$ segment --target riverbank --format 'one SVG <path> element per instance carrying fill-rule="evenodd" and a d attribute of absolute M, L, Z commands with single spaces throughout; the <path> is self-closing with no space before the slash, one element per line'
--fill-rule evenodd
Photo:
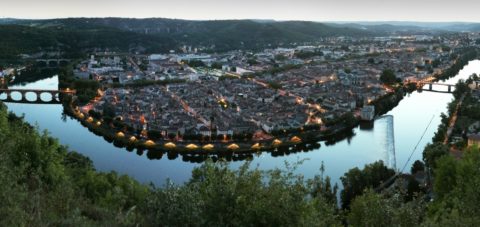
<path fill-rule="evenodd" d="M 272 139 L 255 141 L 249 140 L 236 140 L 232 139 L 220 141 L 216 140 L 158 140 L 141 135 L 128 130 L 129 126 L 119 123 L 105 122 L 102 118 L 91 116 L 86 113 L 81 113 L 77 107 L 73 106 L 71 100 L 64 103 L 65 112 L 75 118 L 91 131 L 97 135 L 102 136 L 107 142 L 112 143 L 117 147 L 124 147 L 128 150 L 136 149 L 142 152 L 145 150 L 154 151 L 172 156 L 183 155 L 198 156 L 205 160 L 208 156 L 227 157 L 238 155 L 240 160 L 250 157 L 250 154 L 258 152 L 298 151 L 303 149 L 309 144 L 315 144 L 321 141 L 327 141 L 328 144 L 334 144 L 340 140 L 347 138 L 351 131 L 359 125 L 360 121 L 355 117 L 346 115 L 337 119 L 334 124 L 329 126 L 327 130 L 320 130 L 320 127 L 316 125 L 306 126 L 299 129 L 289 129 L 274 135 Z M 386 113 L 397 106 L 404 96 L 414 91 L 414 86 L 407 85 L 401 86 L 396 86 L 393 92 L 387 94 L 370 103 L 375 106 L 377 116 L 382 115 Z M 459 66 L 454 64 L 453 69 Z M 464 61 L 457 61 L 457 64 Z M 314 150 L 316 146 L 312 146 Z"/>

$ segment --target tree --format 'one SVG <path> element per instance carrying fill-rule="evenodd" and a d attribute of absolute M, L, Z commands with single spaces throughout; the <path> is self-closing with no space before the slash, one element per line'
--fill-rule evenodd
<path fill-rule="evenodd" d="M 383 161 L 378 161 L 371 164 L 366 165 L 363 170 L 356 168 L 351 169 L 340 178 L 342 182 L 344 188 L 341 192 L 340 195 L 343 209 L 348 209 L 352 200 L 357 196 L 361 195 L 365 189 L 370 188 L 375 188 L 379 186 L 390 178 L 395 175 L 395 171 L 389 168 L 384 165 Z"/>
<path fill-rule="evenodd" d="M 104 117 L 108 117 L 112 118 L 116 116 L 116 113 L 115 106 L 109 103 L 104 103 L 103 108 L 103 115 Z"/>
<path fill-rule="evenodd" d="M 426 146 L 423 152 L 423 160 L 427 168 L 435 168 L 436 166 L 436 160 L 442 156 L 449 154 L 449 150 L 448 146 L 443 144 L 444 143 L 436 142 L 438 143 L 429 144 Z"/>
<path fill-rule="evenodd" d="M 285 61 L 287 58 L 287 56 L 280 54 L 278 54 L 274 56 L 274 59 L 277 61 Z"/>
<path fill-rule="evenodd" d="M 148 138 L 149 138 L 155 141 L 156 140 L 161 139 L 162 137 L 162 133 L 160 131 L 154 130 L 150 130 L 146 133 L 148 134 Z"/>
<path fill-rule="evenodd" d="M 397 77 L 395 75 L 394 71 L 390 69 L 385 69 L 382 73 L 380 77 L 380 80 L 382 83 L 390 85 L 396 83 L 397 81 Z"/>
<path fill-rule="evenodd" d="M 458 99 L 469 90 L 468 84 L 463 80 L 459 80 L 455 86 L 455 90 L 454 90 L 453 94 L 456 99 Z"/>
<path fill-rule="evenodd" d="M 211 68 L 216 69 L 222 69 L 222 65 L 223 66 L 220 62 L 214 62 L 211 64 Z"/>
<path fill-rule="evenodd" d="M 191 67 L 203 67 L 206 65 L 200 60 L 189 60 L 187 64 Z"/>
<path fill-rule="evenodd" d="M 416 174 L 414 173 L 420 172 L 425 170 L 425 165 L 422 161 L 418 160 L 416 160 L 413 164 L 411 168 L 411 174 Z"/>
<path fill-rule="evenodd" d="M 459 161 L 450 156 L 443 156 L 437 160 L 437 164 L 434 171 L 435 175 L 434 183 L 433 187 L 436 197 L 432 204 L 429 205 L 428 212 L 428 216 L 426 224 L 429 226 L 451 226 L 455 224 L 465 226 L 478 226 L 480 223 L 480 208 L 478 205 L 480 202 L 480 195 L 478 192 L 478 186 L 480 183 L 480 153 L 477 147 L 472 147 L 464 151 L 464 156 Z"/>
<path fill-rule="evenodd" d="M 394 195 L 390 197 L 380 194 L 378 194 L 371 190 L 367 190 L 364 194 L 356 198 L 352 203 L 350 213 L 348 213 L 347 218 L 348 224 L 352 226 L 373 226 L 371 227 L 380 226 L 419 226 L 425 214 L 425 204 L 420 200 L 414 200 L 410 202 L 406 202 L 402 201 L 400 196 Z"/>
<path fill-rule="evenodd" d="M 273 89 L 278 90 L 278 89 L 282 89 L 282 85 L 280 83 L 272 81 L 270 81 L 269 83 L 268 81 L 268 86 Z"/>

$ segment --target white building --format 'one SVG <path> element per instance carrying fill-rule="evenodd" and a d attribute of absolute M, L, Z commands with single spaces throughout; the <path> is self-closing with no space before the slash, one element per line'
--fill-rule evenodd
<path fill-rule="evenodd" d="M 367 105 L 363 107 L 360 114 L 362 120 L 370 121 L 374 119 L 375 115 L 375 107 L 372 105 Z"/>

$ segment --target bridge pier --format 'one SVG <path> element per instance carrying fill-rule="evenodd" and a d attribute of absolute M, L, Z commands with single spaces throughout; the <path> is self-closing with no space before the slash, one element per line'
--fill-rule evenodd
<path fill-rule="evenodd" d="M 429 91 L 431 91 L 433 87 L 433 85 L 431 84 L 429 84 Z"/>
<path fill-rule="evenodd" d="M 36 102 L 41 101 L 41 96 L 42 92 L 38 91 L 35 92 L 36 96 L 36 101 L 35 99 Z"/>
<path fill-rule="evenodd" d="M 26 93 L 28 92 L 24 91 L 22 91 L 20 92 L 21 96 L 21 101 L 24 102 L 28 102 L 27 98 L 26 97 Z"/>
<path fill-rule="evenodd" d="M 450 94 L 451 90 L 451 85 L 448 85 L 448 91 Z"/>
<path fill-rule="evenodd" d="M 6 93 L 7 97 L 6 99 L 7 101 L 12 100 L 11 96 L 11 92 L 9 91 L 4 92 Z"/>

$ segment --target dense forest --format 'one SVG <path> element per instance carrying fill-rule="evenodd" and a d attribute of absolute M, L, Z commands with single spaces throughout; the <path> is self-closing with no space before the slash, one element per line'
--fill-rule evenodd
<path fill-rule="evenodd" d="M 0 33 L 2 37 L 0 41 L 0 60 L 13 58 L 22 53 L 34 53 L 46 50 L 53 51 L 57 50 L 66 52 L 70 55 L 77 55 L 80 50 L 97 48 L 103 50 L 107 49 L 115 51 L 148 52 L 166 52 L 184 45 L 203 46 L 212 51 L 225 51 L 237 49 L 257 49 L 271 46 L 286 45 L 292 43 L 317 41 L 320 37 L 335 36 L 368 36 L 373 34 L 354 28 L 333 27 L 320 23 L 296 21 L 277 22 L 271 21 L 237 20 L 207 21 L 193 21 L 155 18 L 147 19 L 103 18 L 72 18 L 68 19 L 34 20 L 7 20 L 0 24 Z"/>
<path fill-rule="evenodd" d="M 101 173 L 96 171 L 89 159 L 62 146 L 46 132 L 40 133 L 15 115 L 7 113 L 6 107 L 2 106 L 0 112 L 0 208 L 0 226 L 292 226 L 415 226 L 419 225 L 432 226 L 477 226 L 480 222 L 480 214 L 478 186 L 480 182 L 480 151 L 476 148 L 469 149 L 463 158 L 458 160 L 449 155 L 441 144 L 428 145 L 424 153 L 426 168 L 434 174 L 433 191 L 428 193 L 418 186 L 403 192 L 402 187 L 391 187 L 380 192 L 379 187 L 394 175 L 394 171 L 389 169 L 379 162 L 368 165 L 363 169 L 355 168 L 346 173 L 342 178 L 343 189 L 340 193 L 342 201 L 337 201 L 337 186 L 330 183 L 330 179 L 323 174 L 323 164 L 319 163 L 319 174 L 311 180 L 293 173 L 302 162 L 286 164 L 285 170 L 262 171 L 246 164 L 236 170 L 229 169 L 227 163 L 209 161 L 193 170 L 191 179 L 180 186 L 167 182 L 161 187 L 141 184 L 127 176 L 121 176 L 115 173 Z M 420 171 L 426 169 L 421 162 L 416 162 L 412 171 Z"/>
<path fill-rule="evenodd" d="M 19 59 L 19 54 L 27 54 L 43 52 L 63 52 L 62 57 L 69 58 L 77 58 L 82 55 L 84 51 L 98 49 L 102 50 L 123 51 L 127 52 L 141 49 L 151 52 L 166 52 L 173 46 L 175 46 L 175 42 L 171 38 L 157 37 L 110 28 L 100 28 L 80 29 L 58 26 L 45 26 L 0 25 L 0 34 L 2 34 L 0 41 L 0 62 L 13 63 Z"/>

